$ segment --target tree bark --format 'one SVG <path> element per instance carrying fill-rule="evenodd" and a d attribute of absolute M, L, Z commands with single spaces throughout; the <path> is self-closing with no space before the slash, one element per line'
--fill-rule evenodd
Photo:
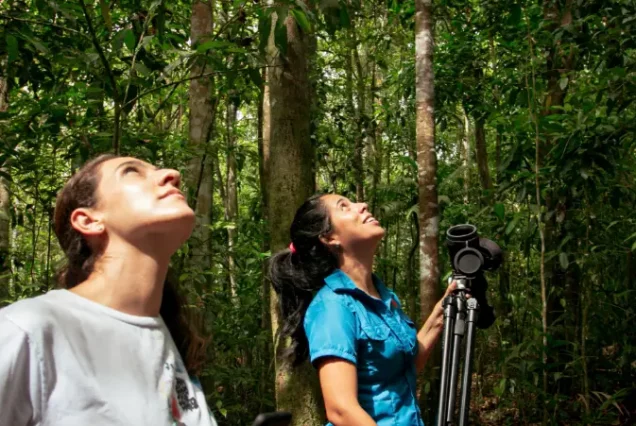
<path fill-rule="evenodd" d="M 3 306 L 2 300 L 6 298 L 10 295 L 10 256 L 10 238 L 11 234 L 10 221 L 10 194 L 8 182 L 3 176 L 0 176 L 0 307 Z M 0 77 L 0 112 L 6 112 L 9 107 L 9 81 L 7 77 L 8 63 L 6 56 L 0 59 L 0 69 L 3 74 Z M 4 165 L 0 165 L 3 172 L 7 174 L 7 169 Z"/>
<path fill-rule="evenodd" d="M 235 245 L 237 236 L 238 201 L 237 188 L 237 178 L 236 149 L 235 126 L 237 111 L 237 106 L 230 95 L 228 96 L 226 113 L 227 147 L 227 163 L 226 184 L 227 182 L 226 218 L 230 225 L 228 229 L 228 271 L 230 286 L 230 292 L 232 297 L 236 296 L 237 279 L 236 278 L 236 270 L 234 256 Z"/>
<path fill-rule="evenodd" d="M 469 204 L 470 180 L 470 140 L 470 120 L 464 108 L 461 108 L 462 126 L 461 136 L 462 134 L 461 145 L 463 175 L 464 195 L 463 201 L 465 205 Z"/>
<path fill-rule="evenodd" d="M 209 226 L 211 222 L 213 189 L 213 174 L 212 161 L 215 161 L 210 153 L 209 141 L 213 132 L 217 105 L 215 94 L 215 84 L 213 76 L 195 78 L 190 81 L 189 94 L 190 113 L 189 122 L 189 140 L 192 153 L 192 159 L 189 164 L 186 178 L 190 202 L 194 207 L 197 217 L 197 225 L 193 234 L 193 244 L 192 255 L 196 263 L 206 270 L 211 266 L 210 245 L 210 233 Z M 197 0 L 192 4 L 191 27 L 191 36 L 193 48 L 209 39 L 212 35 L 214 26 L 214 0 Z M 205 62 L 205 58 L 199 58 L 192 66 L 191 73 L 193 77 L 205 74 L 210 74 L 209 68 Z"/>
<path fill-rule="evenodd" d="M 426 318 L 432 311 L 438 297 L 438 282 L 439 278 L 438 259 L 438 245 L 439 221 L 436 174 L 437 170 L 437 161 L 435 149 L 434 94 L 433 55 L 434 42 L 433 31 L 432 0 L 416 0 L 415 38 L 416 56 L 416 129 L 419 199 L 420 249 L 420 295 L 421 317 Z"/>
<path fill-rule="evenodd" d="M 287 37 L 285 58 L 274 46 L 274 33 L 278 18 L 273 12 L 268 48 L 268 59 L 267 84 L 269 91 L 265 93 L 263 116 L 264 127 L 263 136 L 263 154 L 268 200 L 268 214 L 271 248 L 273 252 L 283 249 L 289 244 L 289 229 L 296 210 L 314 191 L 314 152 L 310 137 L 310 87 L 308 75 L 308 35 L 303 33 L 291 17 L 287 17 L 282 24 L 286 27 Z M 288 342 L 275 338 L 276 370 L 276 401 L 278 409 L 294 413 L 293 426 L 324 424 L 325 416 L 316 372 L 308 362 L 297 368 L 292 368 L 290 364 L 280 356 L 285 349 Z M 280 322 L 277 295 L 272 291 L 270 308 L 273 334 L 276 337 Z"/>
<path fill-rule="evenodd" d="M 562 269 L 558 256 L 554 256 L 545 262 L 547 296 L 546 321 L 555 340 L 566 340 L 570 338 L 563 331 L 578 327 L 579 319 L 579 284 L 578 269 L 574 263 L 566 269 Z M 561 87 L 560 80 L 572 70 L 576 61 L 575 49 L 567 50 L 567 40 L 552 38 L 551 43 L 546 50 L 546 88 L 541 116 L 545 116 L 559 112 L 564 103 L 569 86 Z M 574 201 L 569 192 L 562 196 L 550 188 L 545 194 L 545 210 L 552 213 L 545 221 L 545 229 L 544 233 L 546 253 L 557 250 L 567 235 L 566 224 L 568 211 Z M 566 0 L 561 6 L 556 2 L 545 0 L 543 6 L 544 19 L 546 23 L 546 30 L 555 35 L 557 28 L 569 25 L 572 20 L 573 0 Z M 573 360 L 572 353 L 563 347 L 548 354 L 547 364 L 554 371 L 562 370 Z M 553 141 L 548 132 L 541 128 L 542 138 L 539 145 L 539 167 L 548 164 Z M 574 392 L 571 379 L 566 375 L 560 381 L 548 380 L 547 396 L 555 393 L 568 394 Z M 559 248 L 565 253 L 576 250 L 570 243 Z M 566 301 L 565 308 L 561 302 L 562 298 Z M 554 375 L 549 373 L 550 379 Z"/>
<path fill-rule="evenodd" d="M 482 189 L 487 194 L 486 198 L 490 200 L 492 189 L 492 182 L 488 165 L 488 156 L 486 144 L 485 125 L 485 120 L 481 118 L 477 118 L 475 121 L 475 137 L 476 159 Z"/>
<path fill-rule="evenodd" d="M 358 39 L 355 26 L 355 19 L 351 19 L 351 48 L 356 69 L 356 87 L 357 107 L 355 110 L 356 132 L 354 140 L 354 154 L 353 161 L 355 177 L 354 177 L 356 188 L 356 198 L 359 203 L 365 200 L 364 176 L 364 143 L 366 135 L 366 100 L 365 77 L 362 62 L 358 50 Z"/>
<path fill-rule="evenodd" d="M 437 161 L 435 147 L 434 94 L 434 71 L 433 66 L 434 32 L 433 9 L 432 0 L 416 0 L 415 31 L 416 121 L 417 162 L 418 168 L 420 247 L 419 253 L 420 267 L 420 317 L 422 321 L 430 315 L 439 296 L 438 286 L 439 280 L 438 253 L 439 217 L 436 174 L 437 170 Z M 435 391 L 427 393 L 420 391 L 424 417 L 432 420 Z M 429 365 L 436 362 L 434 358 L 429 361 L 428 380 L 434 383 L 433 370 Z"/>

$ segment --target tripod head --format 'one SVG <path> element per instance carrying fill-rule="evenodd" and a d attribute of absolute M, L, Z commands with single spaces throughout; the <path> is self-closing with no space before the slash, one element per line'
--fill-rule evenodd
<path fill-rule="evenodd" d="M 482 271 L 493 271 L 499 268 L 503 259 L 502 252 L 499 246 L 491 240 L 484 238 L 480 238 L 474 225 L 463 224 L 454 226 L 448 229 L 446 243 L 452 263 L 453 273 L 452 279 L 458 283 L 457 291 L 468 292 L 476 299 L 480 307 L 480 313 L 476 324 L 477 328 L 488 328 L 494 323 L 495 319 L 494 311 L 487 301 L 486 294 L 488 283 Z"/>

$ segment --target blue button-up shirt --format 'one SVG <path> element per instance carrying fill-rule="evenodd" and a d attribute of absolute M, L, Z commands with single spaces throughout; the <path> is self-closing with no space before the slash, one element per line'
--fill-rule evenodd
<path fill-rule="evenodd" d="M 317 360 L 324 357 L 337 357 L 351 362 L 356 365 L 358 384 L 358 400 L 361 406 L 375 421 L 380 426 L 424 426 L 416 396 L 416 380 L 415 357 L 418 351 L 417 332 L 415 325 L 402 311 L 399 299 L 374 275 L 374 282 L 381 299 L 370 296 L 358 288 L 344 272 L 337 270 L 325 279 L 326 285 L 316 294 L 307 311 L 304 322 L 304 327 L 309 343 L 311 361 L 315 366 Z"/>

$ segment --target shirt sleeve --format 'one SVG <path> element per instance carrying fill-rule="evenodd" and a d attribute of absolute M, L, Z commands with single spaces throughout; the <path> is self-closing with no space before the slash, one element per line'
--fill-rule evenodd
<path fill-rule="evenodd" d="M 0 426 L 25 426 L 30 424 L 33 413 L 32 399 L 29 389 L 37 384 L 31 374 L 32 364 L 37 362 L 32 360 L 29 341 L 27 334 L 15 324 L 0 313 L 0 414 Z"/>
<path fill-rule="evenodd" d="M 310 305 L 305 317 L 304 326 L 309 343 L 310 359 L 315 367 L 318 359 L 325 357 L 337 357 L 357 364 L 357 351 L 356 347 L 357 335 L 356 319 L 353 312 L 338 300 L 321 300 Z"/>

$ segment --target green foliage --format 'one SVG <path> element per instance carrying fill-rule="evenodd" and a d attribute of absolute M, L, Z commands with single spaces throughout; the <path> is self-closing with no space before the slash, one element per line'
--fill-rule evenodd
<path fill-rule="evenodd" d="M 206 153 L 213 158 L 213 207 L 210 216 L 209 266 L 191 260 L 201 242 L 190 241 L 173 260 L 193 308 L 203 313 L 210 338 L 209 362 L 202 377 L 210 406 L 222 425 L 247 425 L 256 413 L 274 409 L 269 307 L 263 284 L 263 262 L 269 257 L 259 169 L 258 109 L 263 89 L 264 54 L 275 13 L 274 42 L 285 57 L 287 41 L 284 19 L 292 19 L 304 35 L 316 37 L 315 53 L 309 66 L 313 98 L 312 129 L 318 189 L 356 197 L 354 142 L 362 133 L 365 198 L 387 231 L 376 262 L 377 273 L 397 292 L 410 316 L 419 316 L 417 198 L 413 1 L 357 2 L 338 0 L 315 2 L 216 2 L 214 36 L 194 46 L 190 44 L 190 2 L 90 2 L 84 11 L 79 2 L 20 2 L 8 0 L 0 4 L 0 77 L 9 81 L 9 110 L 0 114 L 0 175 L 10 185 L 10 260 L 1 273 L 8 291 L 0 291 L 1 305 L 53 288 L 55 272 L 64 261 L 49 225 L 56 193 L 71 173 L 89 157 L 113 149 L 186 172 L 194 154 L 188 142 L 188 87 L 194 62 L 203 61 L 215 78 L 216 120 Z M 630 1 L 544 2 L 489 0 L 484 2 L 443 0 L 435 3 L 436 29 L 435 76 L 440 236 L 453 224 L 469 222 L 504 248 L 507 260 L 497 275 L 489 275 L 489 296 L 499 318 L 493 327 L 478 334 L 472 414 L 475 424 L 537 424 L 546 406 L 553 424 L 617 424 L 635 419 L 636 343 L 633 332 L 636 230 L 634 219 L 634 147 L 636 83 L 636 10 Z M 485 122 L 487 165 L 495 186 L 491 192 L 481 188 L 474 149 L 462 150 L 467 121 L 471 148 L 476 121 Z M 547 349 L 543 347 L 539 217 L 547 235 L 545 259 L 549 320 Z M 239 211 L 236 222 L 226 219 L 228 153 L 236 156 Z M 234 148 L 227 147 L 227 104 L 238 105 L 238 118 L 231 130 L 238 140 Z M 445 249 L 440 250 L 441 277 L 451 274 Z M 434 399 L 436 382 L 428 382 L 421 388 Z M 236 229 L 237 239 L 229 249 L 227 229 Z M 423 410 L 430 424 L 433 414 L 430 399 Z M 549 375 L 549 392 L 543 393 L 543 371 Z M 237 261 L 233 272 L 228 265 L 228 253 Z M 555 6 L 558 19 L 549 19 Z"/>

